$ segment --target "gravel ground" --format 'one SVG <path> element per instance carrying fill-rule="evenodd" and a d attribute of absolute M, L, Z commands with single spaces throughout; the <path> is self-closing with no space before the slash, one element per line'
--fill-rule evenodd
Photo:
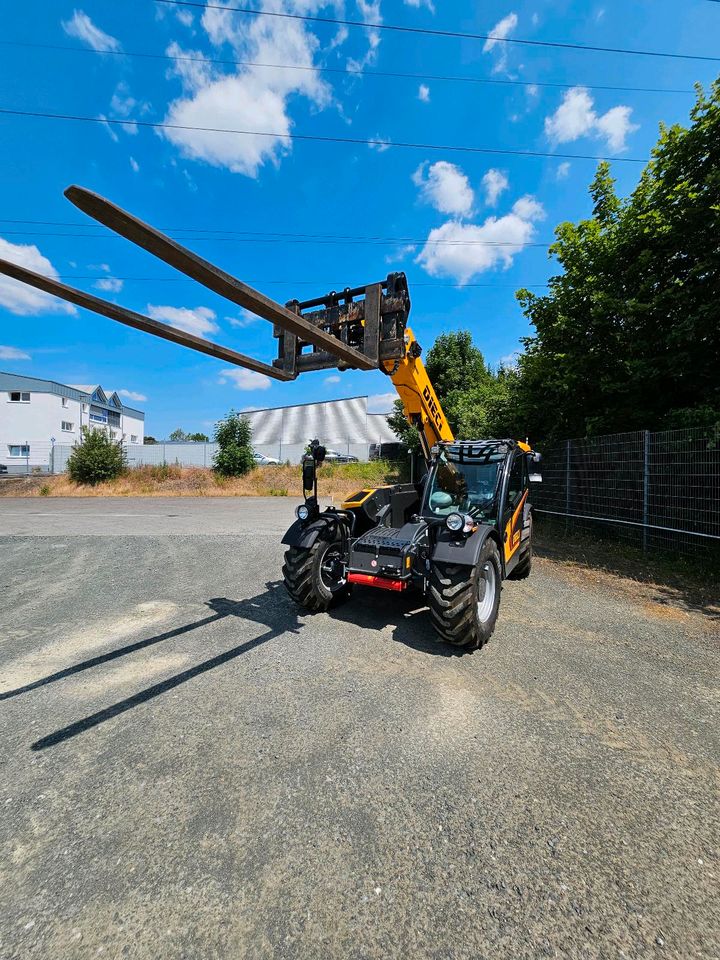
<path fill-rule="evenodd" d="M 718 623 L 699 612 L 661 601 L 651 588 L 542 559 L 528 581 L 506 584 L 497 632 L 483 652 L 459 656 L 436 644 L 425 611 L 411 599 L 358 590 L 349 604 L 327 615 L 301 616 L 278 583 L 282 551 L 277 533 L 288 523 L 292 503 L 275 500 L 218 502 L 74 501 L 71 509 L 59 501 L 4 501 L 0 510 L 0 715 L 2 722 L 0 796 L 0 958 L 187 958 L 356 958 L 718 957 Z"/>

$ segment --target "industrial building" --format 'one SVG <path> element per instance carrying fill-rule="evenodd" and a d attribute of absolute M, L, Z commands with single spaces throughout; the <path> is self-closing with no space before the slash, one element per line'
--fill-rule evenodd
<path fill-rule="evenodd" d="M 397 438 L 388 425 L 386 413 L 368 413 L 368 396 L 360 396 L 345 399 L 247 411 L 245 413 L 252 427 L 254 449 L 258 452 L 282 461 L 299 462 L 309 441 L 317 437 L 327 448 L 367 461 L 372 445 L 396 442 Z"/>
<path fill-rule="evenodd" d="M 52 451 L 54 447 L 70 447 L 81 438 L 83 428 L 93 429 L 100 428 L 106 429 L 110 436 L 129 444 L 143 444 L 145 412 L 124 405 L 117 392 L 106 391 L 98 385 L 67 384 L 11 373 L 0 372 L 0 464 L 6 465 L 8 472 L 24 472 L 33 468 L 45 470 L 52 466 Z"/>

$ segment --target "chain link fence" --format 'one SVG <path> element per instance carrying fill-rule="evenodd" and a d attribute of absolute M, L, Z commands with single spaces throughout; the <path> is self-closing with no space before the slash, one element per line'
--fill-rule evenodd
<path fill-rule="evenodd" d="M 720 434 L 713 436 L 699 428 L 658 432 L 642 431 L 565 441 L 542 450 L 542 482 L 533 492 L 534 509 L 542 516 L 558 518 L 569 528 L 581 528 L 608 533 L 640 546 L 646 551 L 659 550 L 692 556 L 720 553 Z"/>

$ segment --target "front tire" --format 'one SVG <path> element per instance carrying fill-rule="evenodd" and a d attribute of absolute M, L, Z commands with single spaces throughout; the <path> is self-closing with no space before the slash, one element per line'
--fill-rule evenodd
<path fill-rule="evenodd" d="M 285 561 L 282 569 L 285 587 L 292 598 L 301 606 L 310 612 L 325 612 L 332 605 L 342 602 L 348 598 L 350 591 L 343 568 L 342 541 L 338 538 L 325 538 L 319 537 L 310 548 L 290 547 L 285 554 Z"/>
<path fill-rule="evenodd" d="M 497 545 L 493 539 L 488 539 L 482 547 L 476 567 L 436 563 L 431 572 L 428 598 L 432 623 L 441 640 L 458 647 L 472 650 L 481 648 L 491 637 L 498 617 L 501 591 L 502 571 Z"/>

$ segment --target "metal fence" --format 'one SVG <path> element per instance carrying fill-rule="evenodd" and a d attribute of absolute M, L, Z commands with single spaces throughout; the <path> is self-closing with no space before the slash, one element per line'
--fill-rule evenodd
<path fill-rule="evenodd" d="M 167 442 L 153 444 L 123 444 L 129 467 L 166 464 L 187 467 L 211 467 L 218 445 L 213 442 Z M 3 460 L 9 475 L 25 475 L 63 473 L 67 468 L 67 461 L 73 449 L 73 445 L 33 441 L 23 446 L 23 456 Z M 299 464 L 306 447 L 305 443 L 293 443 L 276 442 L 254 444 L 254 451 L 282 463 Z M 354 457 L 361 461 L 367 461 L 377 444 L 347 440 L 328 445 L 343 457 Z"/>
<path fill-rule="evenodd" d="M 690 555 L 720 553 L 720 435 L 712 436 L 699 428 L 659 432 L 642 431 L 566 441 L 543 450 L 542 482 L 533 493 L 534 508 L 541 515 L 560 518 L 567 527 L 612 531 L 614 536 L 637 544 L 645 550 L 661 550 Z"/>

